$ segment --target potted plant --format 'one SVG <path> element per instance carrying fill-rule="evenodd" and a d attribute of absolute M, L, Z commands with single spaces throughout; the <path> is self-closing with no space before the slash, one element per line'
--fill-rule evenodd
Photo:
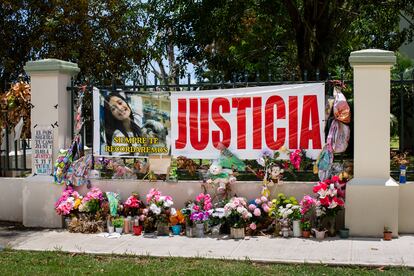
<path fill-rule="evenodd" d="M 225 216 L 230 226 L 230 234 L 231 238 L 236 239 L 243 239 L 245 236 L 245 228 L 249 220 L 252 216 L 247 207 L 247 203 L 245 199 L 240 197 L 233 197 L 224 207 Z"/>
<path fill-rule="evenodd" d="M 161 192 L 156 189 L 152 188 L 146 196 L 148 205 L 149 205 L 149 210 L 148 215 L 153 217 L 156 222 L 157 231 L 157 235 L 162 236 L 169 235 L 170 231 L 169 230 L 169 217 L 176 214 L 176 209 L 172 208 L 173 202 L 171 196 L 165 196 L 161 194 Z"/>
<path fill-rule="evenodd" d="M 330 179 L 328 179 L 323 182 L 318 182 L 318 184 L 313 187 L 313 192 L 316 193 L 316 215 L 318 219 L 318 229 L 315 231 L 321 231 L 323 221 L 326 221 L 328 228 L 325 232 L 329 231 L 330 236 L 336 236 L 336 230 L 335 225 L 337 212 L 344 208 L 343 192 L 340 187 L 339 180 L 339 176 L 335 176 Z M 320 238 L 322 234 L 318 234 Z"/>
<path fill-rule="evenodd" d="M 211 228 L 211 234 L 213 237 L 217 237 L 220 233 L 220 231 L 224 218 L 225 213 L 224 212 L 224 208 L 214 208 L 212 211 L 209 221 Z"/>
<path fill-rule="evenodd" d="M 108 216 L 107 221 L 107 229 L 109 234 L 114 233 L 115 230 L 114 227 L 112 220 L 110 216 Z"/>
<path fill-rule="evenodd" d="M 113 220 L 113 225 L 115 228 L 115 232 L 121 234 L 123 230 L 124 222 L 124 218 L 122 217 L 120 217 Z"/>
<path fill-rule="evenodd" d="M 302 236 L 305 238 L 309 238 L 311 234 L 311 225 L 310 221 L 306 220 L 304 220 L 301 225 L 302 229 Z"/>
<path fill-rule="evenodd" d="M 270 208 L 269 212 L 269 216 L 274 219 L 275 229 L 275 235 L 280 235 L 288 237 L 290 233 L 290 218 L 287 218 L 294 212 L 290 208 L 299 204 L 295 197 L 287 197 L 284 193 L 279 193 L 276 199 L 273 199 Z M 285 218 L 282 217 L 285 215 Z"/>
<path fill-rule="evenodd" d="M 390 228 L 386 226 L 385 225 L 383 234 L 384 236 L 384 240 L 388 241 L 392 240 L 392 232 Z"/>
<path fill-rule="evenodd" d="M 248 207 L 249 210 L 252 214 L 251 222 L 247 230 L 250 235 L 256 234 L 258 230 L 265 230 L 270 229 L 273 221 L 269 213 L 271 209 L 272 203 L 266 195 L 262 195 L 253 201 L 251 201 Z"/>
<path fill-rule="evenodd" d="M 181 225 L 185 222 L 185 220 L 184 216 L 179 209 L 174 216 L 170 216 L 170 220 L 171 228 L 173 235 L 180 235 L 182 227 Z"/>
<path fill-rule="evenodd" d="M 340 238 L 345 239 L 347 239 L 349 236 L 349 230 L 348 228 L 344 228 L 339 230 Z"/>
<path fill-rule="evenodd" d="M 290 218 L 292 221 L 293 237 L 300 237 L 301 235 L 301 220 L 302 216 L 300 210 L 300 206 L 298 205 L 294 205 L 293 207 L 292 205 L 293 211 L 293 212 L 290 216 Z"/>

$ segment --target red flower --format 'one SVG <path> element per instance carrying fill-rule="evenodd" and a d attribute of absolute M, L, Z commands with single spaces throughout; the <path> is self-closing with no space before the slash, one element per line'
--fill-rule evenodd
<path fill-rule="evenodd" d="M 321 190 L 326 190 L 327 188 L 327 184 L 323 182 L 318 182 L 318 184 L 313 187 L 313 191 L 314 193 L 318 193 Z"/>
<path fill-rule="evenodd" d="M 320 198 L 320 202 L 322 206 L 329 206 L 331 201 L 329 197 L 327 196 L 323 198 Z"/>
<path fill-rule="evenodd" d="M 339 177 L 337 176 L 333 176 L 331 179 L 331 181 L 335 183 L 339 181 Z"/>
<path fill-rule="evenodd" d="M 335 197 L 331 200 L 335 201 L 338 205 L 339 206 L 344 206 L 344 201 L 342 199 Z"/>

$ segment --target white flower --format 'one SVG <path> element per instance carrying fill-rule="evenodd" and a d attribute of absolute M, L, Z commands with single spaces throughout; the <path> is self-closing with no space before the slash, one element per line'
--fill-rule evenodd
<path fill-rule="evenodd" d="M 156 204 L 151 204 L 149 209 L 155 214 L 158 215 L 161 213 L 161 208 L 155 205 Z"/>
<path fill-rule="evenodd" d="M 245 209 L 245 208 L 239 206 L 238 208 L 237 206 L 237 211 L 238 213 L 243 214 L 243 213 Z"/>
<path fill-rule="evenodd" d="M 262 157 L 261 157 L 257 159 L 257 162 L 259 165 L 264 167 L 265 165 L 265 159 Z"/>
<path fill-rule="evenodd" d="M 172 206 L 173 205 L 173 201 L 169 200 L 166 200 L 163 205 L 165 206 L 163 207 L 167 207 L 167 208 Z"/>
<path fill-rule="evenodd" d="M 287 204 L 286 206 L 287 208 L 291 208 L 292 206 L 292 204 Z"/>
<path fill-rule="evenodd" d="M 171 208 L 170 211 L 171 216 L 175 216 L 177 213 L 175 208 Z"/>

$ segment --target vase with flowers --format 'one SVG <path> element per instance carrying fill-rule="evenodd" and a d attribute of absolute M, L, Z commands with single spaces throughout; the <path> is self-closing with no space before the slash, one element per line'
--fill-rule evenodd
<path fill-rule="evenodd" d="M 162 195 L 161 192 L 154 188 L 152 188 L 147 195 L 146 198 L 148 205 L 148 215 L 154 219 L 157 230 L 157 235 L 163 236 L 164 235 L 169 235 L 169 217 L 176 215 L 176 210 L 172 206 L 173 204 L 172 197 L 167 195 L 168 196 Z"/>
<path fill-rule="evenodd" d="M 330 179 L 328 179 L 322 182 L 318 182 L 318 184 L 313 187 L 313 191 L 316 195 L 316 215 L 319 228 L 326 226 L 330 236 L 336 236 L 336 230 L 335 226 L 336 222 L 336 216 L 338 212 L 344 208 L 344 194 L 340 187 L 339 181 L 339 177 L 335 176 Z"/>
<path fill-rule="evenodd" d="M 252 215 L 248 208 L 247 203 L 245 199 L 241 197 L 233 197 L 224 207 L 225 217 L 230 226 L 230 232 L 231 238 L 237 239 L 241 239 L 245 237 L 245 228 L 252 216 Z"/>

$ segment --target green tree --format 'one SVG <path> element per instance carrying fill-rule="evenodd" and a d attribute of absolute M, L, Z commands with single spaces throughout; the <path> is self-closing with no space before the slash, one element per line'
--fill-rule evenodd
<path fill-rule="evenodd" d="M 315 76 L 316 70 L 320 70 L 321 78 L 327 77 L 328 72 L 338 66 L 349 68 L 347 60 L 350 51 L 366 48 L 381 48 L 395 51 L 405 41 L 413 38 L 413 26 L 407 29 L 399 30 L 398 23 L 402 14 L 408 17 L 413 16 L 414 10 L 413 0 L 364 1 L 356 0 L 337 0 L 333 1 L 309 0 L 272 0 L 212 1 L 198 1 L 181 5 L 176 11 L 180 15 L 178 24 L 186 24 L 187 38 L 178 40 L 187 59 L 198 63 L 201 67 L 223 72 L 236 70 L 263 71 L 271 70 L 272 63 L 282 67 L 285 73 L 299 72 L 301 76 L 306 70 L 309 76 Z"/>

